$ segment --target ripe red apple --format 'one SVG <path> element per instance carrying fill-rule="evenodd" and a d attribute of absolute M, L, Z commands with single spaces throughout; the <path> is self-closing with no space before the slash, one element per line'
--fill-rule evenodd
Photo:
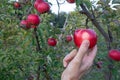
<path fill-rule="evenodd" d="M 90 45 L 89 48 L 92 48 L 96 45 L 97 41 L 97 36 L 95 31 L 91 29 L 76 29 L 74 33 L 74 37 L 73 35 L 74 39 L 74 42 L 77 47 L 81 47 L 80 46 L 83 40 L 89 40 L 90 41 Z"/>
<path fill-rule="evenodd" d="M 41 21 L 41 20 L 38 15 L 34 14 L 29 14 L 27 18 L 28 23 L 31 25 L 38 26 Z"/>
<path fill-rule="evenodd" d="M 37 0 L 34 2 L 34 6 L 36 10 L 37 8 L 37 7 L 40 3 L 44 1 L 45 0 Z"/>
<path fill-rule="evenodd" d="M 68 42 L 72 41 L 72 36 L 71 35 L 67 35 L 66 38 L 67 43 Z"/>
<path fill-rule="evenodd" d="M 20 23 L 21 28 L 26 29 L 28 29 L 32 27 L 29 25 L 27 20 L 22 20 Z"/>
<path fill-rule="evenodd" d="M 55 38 L 48 38 L 48 41 L 47 42 L 49 46 L 56 46 L 57 42 Z"/>
<path fill-rule="evenodd" d="M 68 3 L 75 3 L 75 0 L 67 0 Z"/>
<path fill-rule="evenodd" d="M 120 51 L 115 49 L 113 49 L 109 51 L 108 55 L 111 59 L 116 61 L 120 61 Z"/>
<path fill-rule="evenodd" d="M 14 2 L 14 7 L 16 8 L 20 8 L 21 6 L 19 2 Z"/>
<path fill-rule="evenodd" d="M 37 7 L 37 11 L 42 14 L 48 12 L 50 9 L 50 7 L 48 3 L 46 2 L 42 2 L 38 4 Z"/>

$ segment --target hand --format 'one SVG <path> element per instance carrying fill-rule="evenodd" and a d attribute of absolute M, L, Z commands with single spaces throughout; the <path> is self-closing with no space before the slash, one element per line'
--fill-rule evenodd
<path fill-rule="evenodd" d="M 66 68 L 63 72 L 61 78 L 61 80 L 79 80 L 80 78 L 92 65 L 97 52 L 97 46 L 96 46 L 92 49 L 87 49 L 89 48 L 89 44 L 90 44 L 88 40 L 84 40 L 81 45 L 78 51 L 75 49 L 70 52 L 70 54 L 68 54 L 63 60 L 63 64 L 65 68 L 66 66 Z"/>

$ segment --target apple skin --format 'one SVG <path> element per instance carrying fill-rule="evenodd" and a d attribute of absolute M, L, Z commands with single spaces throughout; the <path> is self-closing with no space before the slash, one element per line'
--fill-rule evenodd
<path fill-rule="evenodd" d="M 47 42 L 49 46 L 56 46 L 57 42 L 55 38 L 48 38 L 48 41 Z"/>
<path fill-rule="evenodd" d="M 26 29 L 30 29 L 31 27 L 29 24 L 27 20 L 22 20 L 20 23 L 21 28 Z"/>
<path fill-rule="evenodd" d="M 71 35 L 67 35 L 66 38 L 67 43 L 68 42 L 72 41 L 72 36 Z"/>
<path fill-rule="evenodd" d="M 109 51 L 108 55 L 111 59 L 116 61 L 120 61 L 120 51 L 116 49 L 113 49 Z"/>
<path fill-rule="evenodd" d="M 41 21 L 41 20 L 38 15 L 34 14 L 30 14 L 27 16 L 27 20 L 30 25 L 38 26 Z"/>
<path fill-rule="evenodd" d="M 14 7 L 16 8 L 20 8 L 21 6 L 19 2 L 14 2 Z"/>
<path fill-rule="evenodd" d="M 36 0 L 34 3 L 34 8 L 37 9 L 37 6 L 41 3 L 45 1 L 43 0 Z"/>
<path fill-rule="evenodd" d="M 37 7 L 37 11 L 42 14 L 50 11 L 50 7 L 48 3 L 46 2 L 42 2 L 38 4 Z"/>
<path fill-rule="evenodd" d="M 75 0 L 67 0 L 68 3 L 75 3 Z"/>
<path fill-rule="evenodd" d="M 89 49 L 94 47 L 96 45 L 97 41 L 97 36 L 95 31 L 91 29 L 76 29 L 74 33 L 74 37 L 73 35 L 75 45 L 79 48 L 82 42 L 82 41 L 87 40 L 91 41 L 90 42 L 90 44 Z"/>

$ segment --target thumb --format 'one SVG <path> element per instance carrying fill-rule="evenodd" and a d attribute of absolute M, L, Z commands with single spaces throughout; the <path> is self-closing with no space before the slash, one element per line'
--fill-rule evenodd
<path fill-rule="evenodd" d="M 88 40 L 84 40 L 81 45 L 76 56 L 75 55 L 75 59 L 79 61 L 80 62 L 83 58 L 86 52 L 88 51 L 90 43 Z"/>

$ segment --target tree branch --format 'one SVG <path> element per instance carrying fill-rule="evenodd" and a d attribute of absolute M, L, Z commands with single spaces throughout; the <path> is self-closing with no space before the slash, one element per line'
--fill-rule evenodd
<path fill-rule="evenodd" d="M 104 37 L 107 42 L 110 42 L 109 36 L 108 35 L 100 25 L 99 22 L 97 22 L 96 18 L 90 13 L 89 12 L 84 5 L 85 4 L 80 4 L 81 7 L 85 15 L 91 20 L 94 25 L 101 33 Z"/>

